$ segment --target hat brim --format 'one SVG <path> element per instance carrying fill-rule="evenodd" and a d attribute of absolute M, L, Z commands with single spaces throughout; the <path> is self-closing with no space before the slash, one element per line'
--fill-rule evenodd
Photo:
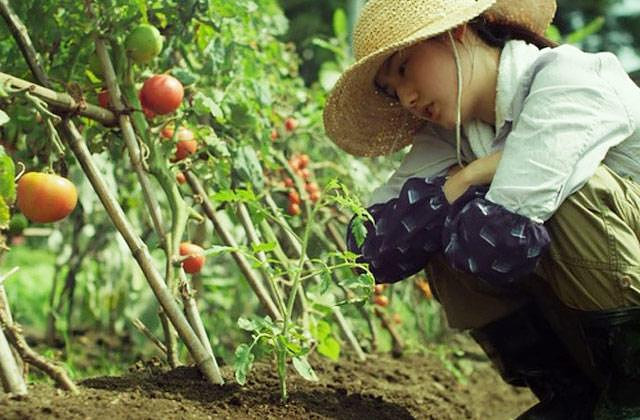
<path fill-rule="evenodd" d="M 395 52 L 416 43 L 440 34 L 478 16 L 494 4 L 495 0 L 478 0 L 473 6 L 459 11 L 419 30 L 399 41 L 364 57 L 346 69 L 336 83 L 326 102 L 323 116 L 326 133 L 340 148 L 355 156 L 372 157 L 389 154 L 399 150 L 412 142 L 413 133 L 427 122 L 415 117 L 397 103 L 377 92 L 374 83 L 376 73 L 385 60 Z"/>

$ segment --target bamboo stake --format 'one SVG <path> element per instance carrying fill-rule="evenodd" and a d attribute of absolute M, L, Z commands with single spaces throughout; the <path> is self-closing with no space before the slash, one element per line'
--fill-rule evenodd
<path fill-rule="evenodd" d="M 84 140 L 73 123 L 67 118 L 63 118 L 62 125 L 64 135 L 69 145 L 95 190 L 114 224 L 123 237 L 143 272 L 155 295 L 188 348 L 194 360 L 206 378 L 213 383 L 223 384 L 223 380 L 210 355 L 205 349 L 181 312 L 158 271 L 153 265 L 153 261 L 146 245 L 135 233 L 124 212 L 117 201 L 112 195 L 94 162 Z M 19 18 L 11 9 L 7 0 L 0 0 L 0 10 L 22 51 L 32 71 L 38 82 L 46 87 L 51 84 L 38 62 L 37 55 L 25 28 Z"/>
<path fill-rule="evenodd" d="M 27 388 L 11 350 L 2 328 L 0 326 L 0 377 L 3 387 L 6 392 L 13 393 L 19 395 L 23 395 L 27 394 Z"/>
<path fill-rule="evenodd" d="M 69 377 L 63 368 L 54 364 L 30 348 L 23 336 L 17 324 L 8 325 L 6 313 L 0 308 L 0 322 L 3 326 L 7 335 L 8 339 L 17 350 L 24 361 L 37 368 L 45 373 L 58 384 L 61 388 L 74 394 L 78 393 L 77 387 Z"/>
<path fill-rule="evenodd" d="M 240 252 L 231 251 L 233 257 L 252 289 L 267 312 L 273 319 L 278 320 L 282 319 L 282 315 L 269 295 L 263 284 L 259 280 L 258 276 L 252 268 L 246 259 Z M 184 171 L 187 180 L 194 193 L 200 197 L 204 211 L 213 224 L 216 231 L 225 245 L 233 248 L 237 248 L 238 244 L 221 223 L 216 213 L 215 209 L 202 185 L 195 175 L 190 171 Z"/>
<path fill-rule="evenodd" d="M 135 328 L 139 331 L 154 344 L 155 344 L 162 353 L 167 354 L 167 348 L 142 322 L 138 319 L 133 319 L 131 321 Z"/>
<path fill-rule="evenodd" d="M 193 296 L 194 294 L 191 288 L 189 281 L 186 276 L 186 275 L 183 269 L 179 270 L 180 276 L 180 290 L 186 317 L 194 330 L 200 339 L 203 345 L 213 357 L 213 351 L 206 330 L 199 314 L 196 301 Z"/>
<path fill-rule="evenodd" d="M 282 292 L 278 287 L 274 279 L 272 279 L 267 270 L 269 263 L 266 254 L 261 250 L 257 255 L 262 265 L 261 271 L 265 282 L 269 285 L 272 295 L 275 299 L 278 308 L 281 313 L 285 311 L 284 303 L 282 299 Z M 260 243 L 257 231 L 251 219 L 247 208 L 245 204 L 241 202 L 242 203 L 238 203 L 238 214 L 249 239 L 250 243 L 255 245 Z"/>
<path fill-rule="evenodd" d="M 288 243 L 294 250 L 296 257 L 303 258 L 302 253 L 302 247 L 300 243 L 293 233 L 285 219 L 280 215 L 276 204 L 268 191 L 265 195 L 265 200 L 267 204 L 272 210 L 279 220 L 279 224 L 288 227 L 282 230 Z M 350 344 L 356 353 L 357 357 L 362 361 L 366 360 L 366 356 L 351 329 L 347 321 L 338 307 L 332 306 L 332 312 L 335 318 Z M 304 256 L 306 266 L 313 270 L 313 266 L 306 256 Z M 318 282 L 322 281 L 315 275 L 314 279 Z"/>
<path fill-rule="evenodd" d="M 0 72 L 0 85 L 7 86 L 11 88 L 25 90 L 48 103 L 49 105 L 53 106 L 55 110 L 71 113 L 76 113 L 82 116 L 95 120 L 106 126 L 114 126 L 117 122 L 116 115 L 111 111 L 102 107 L 85 102 L 79 103 L 67 93 L 60 93 L 28 81 L 23 80 L 11 75 Z"/>

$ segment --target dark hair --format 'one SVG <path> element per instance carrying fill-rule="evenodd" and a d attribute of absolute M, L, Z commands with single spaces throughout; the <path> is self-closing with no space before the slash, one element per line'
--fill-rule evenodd
<path fill-rule="evenodd" d="M 490 46 L 502 48 L 509 40 L 522 40 L 541 48 L 558 46 L 557 43 L 520 25 L 506 22 L 493 22 L 486 20 L 482 15 L 468 22 L 468 24 L 483 41 Z"/>

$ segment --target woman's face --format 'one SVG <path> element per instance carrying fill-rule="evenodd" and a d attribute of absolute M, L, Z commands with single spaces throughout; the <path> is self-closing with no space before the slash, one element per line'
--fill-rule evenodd
<path fill-rule="evenodd" d="M 426 40 L 395 53 L 383 63 L 376 76 L 375 81 L 376 85 L 383 93 L 400 102 L 403 107 L 419 118 L 427 120 L 445 128 L 454 128 L 456 124 L 457 106 L 457 73 L 454 54 L 449 40 L 440 38 Z M 473 102 L 463 82 L 463 93 L 461 110 L 463 123 L 470 119 L 470 106 Z"/>

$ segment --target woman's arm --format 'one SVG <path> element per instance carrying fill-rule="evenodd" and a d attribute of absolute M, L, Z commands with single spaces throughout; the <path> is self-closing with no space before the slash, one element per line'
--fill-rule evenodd
<path fill-rule="evenodd" d="M 485 185 L 490 184 L 496 172 L 500 160 L 502 156 L 502 150 L 491 155 L 475 160 L 465 167 L 461 168 L 457 165 L 449 169 L 448 178 L 444 185 L 444 193 L 449 203 L 453 203 L 457 199 L 464 194 L 467 189 L 472 186 Z"/>

